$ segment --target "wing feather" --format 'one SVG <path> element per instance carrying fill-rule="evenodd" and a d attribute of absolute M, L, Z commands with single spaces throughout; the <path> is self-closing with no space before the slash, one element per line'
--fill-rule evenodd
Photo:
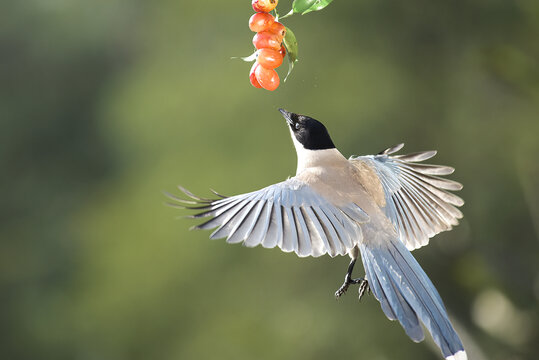
<path fill-rule="evenodd" d="M 426 245 L 431 237 L 442 231 L 450 230 L 454 226 L 458 224 L 458 220 L 462 218 L 462 213 L 457 207 L 463 206 L 464 200 L 449 191 L 458 191 L 462 189 L 462 185 L 458 182 L 441 177 L 454 173 L 454 168 L 448 166 L 425 164 L 418 163 L 427 160 L 436 155 L 436 151 L 427 151 L 401 155 L 391 155 L 402 148 L 402 143 L 398 145 L 387 149 L 377 155 L 357 157 L 351 157 L 351 161 L 362 161 L 371 167 L 377 174 L 385 194 L 386 200 L 384 210 L 398 231 L 400 238 L 406 246 L 410 250 Z"/>
<path fill-rule="evenodd" d="M 402 160 L 400 161 L 413 162 L 419 162 L 430 159 L 431 158 L 435 156 L 437 152 L 434 150 L 430 151 L 426 151 L 411 153 L 403 155 L 397 155 L 392 157 L 392 158 Z"/>
<path fill-rule="evenodd" d="M 281 206 L 274 203 L 273 208 L 273 213 L 271 218 L 271 222 L 264 240 L 263 241 L 263 246 L 267 248 L 272 248 L 276 246 L 282 247 L 283 230 Z"/>
<path fill-rule="evenodd" d="M 295 251 L 297 254 L 298 248 L 298 241 L 297 230 L 295 224 L 294 216 L 293 216 L 291 208 L 287 207 L 283 207 L 283 222 L 284 226 L 283 233 L 283 245 L 282 250 L 286 252 L 290 252 Z"/>
<path fill-rule="evenodd" d="M 408 164 L 403 164 L 403 167 L 406 168 L 413 170 L 412 171 L 428 175 L 448 175 L 452 174 L 455 170 L 453 167 L 438 165 L 424 164 L 410 163 Z"/>
<path fill-rule="evenodd" d="M 240 211 L 236 217 L 231 218 L 229 222 L 232 228 L 227 239 L 227 243 L 237 243 L 242 242 L 246 235 L 246 234 L 250 227 L 252 221 L 250 215 L 257 202 L 253 201 L 247 203 Z"/>
<path fill-rule="evenodd" d="M 256 221 L 244 242 L 244 246 L 252 247 L 262 243 L 264 234 L 266 233 L 269 226 L 271 211 L 271 203 L 260 201 L 259 203 L 260 209 L 258 213 Z"/>
<path fill-rule="evenodd" d="M 317 216 L 317 217 L 321 224 L 324 232 L 328 241 L 328 246 L 327 251 L 332 257 L 338 255 L 340 250 L 340 244 L 337 233 L 335 229 L 326 215 L 324 211 L 320 207 L 316 207 L 314 210 Z"/>
<path fill-rule="evenodd" d="M 297 228 L 298 232 L 298 255 L 302 257 L 307 256 L 312 253 L 311 245 L 311 241 L 307 225 L 304 218 L 300 208 L 294 205 L 293 210 L 294 214 Z"/>
<path fill-rule="evenodd" d="M 183 188 L 179 187 L 190 200 L 186 200 L 174 195 L 169 196 L 178 207 L 187 208 L 184 204 L 192 205 L 193 210 L 202 210 L 191 217 L 198 218 L 211 217 L 194 229 L 216 229 L 209 237 L 213 239 L 224 238 L 230 243 L 243 243 L 250 248 L 259 245 L 268 248 L 278 247 L 287 252 L 294 252 L 299 256 L 319 256 L 327 253 L 331 256 L 344 255 L 359 243 L 361 236 L 359 224 L 368 221 L 368 216 L 360 207 L 353 203 L 336 206 L 299 179 L 293 178 L 254 192 L 219 199 L 214 201 L 199 197 Z"/>
<path fill-rule="evenodd" d="M 333 226 L 337 233 L 340 244 L 339 244 L 341 249 L 349 249 L 353 247 L 352 244 L 353 240 L 350 238 L 350 234 L 345 230 L 344 225 L 340 219 L 344 215 L 341 211 L 334 208 L 335 209 L 329 209 L 323 210 Z M 339 213 L 335 212 L 338 211 Z"/>
<path fill-rule="evenodd" d="M 315 239 L 319 238 L 319 242 L 313 242 L 312 246 L 313 252 L 320 255 L 331 251 L 331 247 L 327 235 L 325 230 L 324 232 L 324 225 L 320 221 L 318 216 L 311 207 L 305 207 L 304 209 L 306 213 L 310 223 L 315 231 L 311 230 L 310 229 L 311 239 Z"/>

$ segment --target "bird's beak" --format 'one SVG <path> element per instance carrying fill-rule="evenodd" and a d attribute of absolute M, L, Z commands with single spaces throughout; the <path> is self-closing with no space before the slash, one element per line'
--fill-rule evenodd
<path fill-rule="evenodd" d="M 279 108 L 279 110 L 287 122 L 290 126 L 294 126 L 294 121 L 292 119 L 292 113 L 289 112 L 281 108 Z"/>

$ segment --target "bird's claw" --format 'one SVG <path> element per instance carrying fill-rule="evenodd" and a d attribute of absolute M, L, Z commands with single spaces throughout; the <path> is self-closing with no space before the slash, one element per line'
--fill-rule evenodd
<path fill-rule="evenodd" d="M 346 293 L 350 284 L 349 282 L 345 282 L 335 293 L 335 298 L 337 299 L 339 298 Z"/>
<path fill-rule="evenodd" d="M 351 279 L 351 278 L 347 273 L 347 275 L 344 282 L 340 288 L 335 292 L 335 296 L 337 300 L 339 298 L 346 293 L 348 289 L 351 284 L 359 284 L 359 298 L 361 299 L 365 291 L 365 290 L 369 289 L 369 293 L 370 292 L 370 288 L 368 287 L 368 283 L 366 279 L 361 278 Z"/>
<path fill-rule="evenodd" d="M 371 291 L 371 290 L 367 280 L 365 279 L 360 279 L 362 280 L 359 284 L 358 299 L 361 300 L 361 299 L 365 293 L 366 290 L 370 295 Z"/>

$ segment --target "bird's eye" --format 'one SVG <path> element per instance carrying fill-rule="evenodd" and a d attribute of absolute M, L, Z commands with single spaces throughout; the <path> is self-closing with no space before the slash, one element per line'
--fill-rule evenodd
<path fill-rule="evenodd" d="M 295 128 L 297 131 L 300 127 L 300 124 L 298 123 L 295 124 Z"/>

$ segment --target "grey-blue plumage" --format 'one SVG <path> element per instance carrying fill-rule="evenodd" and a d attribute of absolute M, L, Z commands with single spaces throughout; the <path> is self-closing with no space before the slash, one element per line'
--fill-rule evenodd
<path fill-rule="evenodd" d="M 443 303 L 435 287 L 413 256 L 397 238 L 384 243 L 377 247 L 367 246 L 361 243 L 360 248 L 361 257 L 372 292 L 379 301 L 386 316 L 392 320 L 398 320 L 409 337 L 416 342 L 423 341 L 424 335 L 419 320 L 423 323 L 428 330 L 446 358 L 465 350 L 463 344 L 451 324 Z"/>

